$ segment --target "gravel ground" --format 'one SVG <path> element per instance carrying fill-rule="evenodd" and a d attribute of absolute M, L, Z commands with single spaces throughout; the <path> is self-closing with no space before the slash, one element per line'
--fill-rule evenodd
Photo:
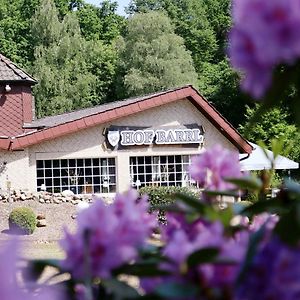
<path fill-rule="evenodd" d="M 50 243 L 59 240 L 64 236 L 63 229 L 65 227 L 72 231 L 76 230 L 76 220 L 72 219 L 72 215 L 76 214 L 76 206 L 70 203 L 66 203 L 56 204 L 53 203 L 49 204 L 42 204 L 36 201 L 32 200 L 28 200 L 24 201 L 20 201 L 12 203 L 0 203 L 0 241 L 2 241 L 10 238 L 11 234 L 9 233 L 8 220 L 9 214 L 13 208 L 20 207 L 29 207 L 33 209 L 36 214 L 41 214 L 45 215 L 46 219 L 47 227 L 37 227 L 35 231 L 32 235 L 20 236 L 22 240 L 27 241 L 33 241 L 36 243 Z"/>

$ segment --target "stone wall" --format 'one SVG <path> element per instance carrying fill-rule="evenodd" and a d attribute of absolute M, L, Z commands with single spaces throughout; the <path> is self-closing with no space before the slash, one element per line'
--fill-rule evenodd
<path fill-rule="evenodd" d="M 92 198 L 97 195 L 86 194 L 78 195 L 74 195 L 72 191 L 65 191 L 61 193 L 51 193 L 44 191 L 31 193 L 33 192 L 18 190 L 14 190 L 10 191 L 0 190 L 0 201 L 5 202 L 16 202 L 20 201 L 20 202 L 28 200 L 33 200 L 38 202 L 42 204 L 48 204 L 52 203 L 57 204 L 66 203 L 70 203 L 74 205 L 77 205 L 84 202 L 88 203 L 92 202 Z M 106 198 L 100 197 L 106 203 L 111 203 L 113 198 Z"/>

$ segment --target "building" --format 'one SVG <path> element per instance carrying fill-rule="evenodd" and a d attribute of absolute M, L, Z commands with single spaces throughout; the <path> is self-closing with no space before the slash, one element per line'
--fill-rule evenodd
<path fill-rule="evenodd" d="M 0 54 L 0 158 L 0 187 L 36 191 L 44 188 L 52 193 L 68 189 L 76 193 L 100 193 L 107 196 L 127 189 L 130 185 L 140 187 L 146 185 L 175 185 L 186 186 L 194 184 L 188 173 L 188 166 L 192 155 L 197 154 L 217 143 L 240 153 L 251 153 L 252 147 L 222 115 L 191 86 L 185 86 L 140 97 L 123 100 L 59 115 L 38 119 L 34 117 L 34 100 L 31 93 L 31 88 L 37 81 Z"/>

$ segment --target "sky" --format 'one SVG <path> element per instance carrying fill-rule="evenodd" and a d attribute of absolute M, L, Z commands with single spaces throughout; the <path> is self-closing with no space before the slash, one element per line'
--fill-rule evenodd
<path fill-rule="evenodd" d="M 118 4 L 119 4 L 118 7 L 118 13 L 122 15 L 125 15 L 124 8 L 126 6 L 129 4 L 130 0 L 117 0 Z M 99 5 L 102 0 L 84 0 L 88 3 L 94 4 L 95 5 Z"/>

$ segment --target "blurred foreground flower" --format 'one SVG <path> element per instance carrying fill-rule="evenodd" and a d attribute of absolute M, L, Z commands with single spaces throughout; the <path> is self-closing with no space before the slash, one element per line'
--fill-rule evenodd
<path fill-rule="evenodd" d="M 50 300 L 63 300 L 68 299 L 64 296 L 66 296 L 57 286 L 32 284 L 33 283 L 26 280 L 29 279 L 23 276 L 21 279 L 21 270 L 17 267 L 18 257 L 19 243 L 15 238 L 7 243 L 1 250 L 0 255 L 0 272 L 1 276 L 0 285 L 0 299 L 7 300 L 33 300 L 37 299 Z"/>
<path fill-rule="evenodd" d="M 215 145 L 215 146 L 207 150 L 200 155 L 192 157 L 192 162 L 190 168 L 190 173 L 193 179 L 199 182 L 200 186 L 208 190 L 215 191 L 221 191 L 230 190 L 236 187 L 232 184 L 225 181 L 225 178 L 238 178 L 242 176 L 239 160 L 238 153 L 225 149 L 219 145 Z"/>
<path fill-rule="evenodd" d="M 242 87 L 245 91 L 251 94 L 255 98 L 261 98 L 271 85 L 273 69 L 280 64 L 293 64 L 300 57 L 300 1 L 296 0 L 233 0 L 233 18 L 234 26 L 230 32 L 229 51 L 230 58 L 233 66 L 242 72 L 244 77 Z"/>
<path fill-rule="evenodd" d="M 240 287 L 237 291 L 237 295 L 236 299 L 240 300 L 257 299 L 276 299 L 295 300 L 300 299 L 300 247 L 291 247 L 281 242 L 278 237 L 273 237 L 273 239 L 268 243 L 257 253 L 251 266 Z"/>
<path fill-rule="evenodd" d="M 25 295 L 22 291 L 17 284 L 16 273 L 17 275 L 17 266 L 16 268 L 17 256 L 18 243 L 15 239 L 7 243 L 1 250 L 0 257 L 0 272 L 1 276 L 0 285 L 0 291 L 1 299 L 10 300 L 27 300 L 31 299 L 29 295 Z"/>
<path fill-rule="evenodd" d="M 138 191 L 131 190 L 125 194 L 118 194 L 113 204 L 108 206 L 103 203 L 100 199 L 94 199 L 94 203 L 88 208 L 82 211 L 78 216 L 78 227 L 77 232 L 73 234 L 66 232 L 65 239 L 61 241 L 61 245 L 66 253 L 66 258 L 62 263 L 62 267 L 71 272 L 72 276 L 77 279 L 92 278 L 98 277 L 103 278 L 107 278 L 111 277 L 111 271 L 125 263 L 135 259 L 138 255 L 138 249 L 146 243 L 146 239 L 151 235 L 153 229 L 156 225 L 156 218 L 148 213 L 148 204 L 145 198 L 139 199 Z"/>

